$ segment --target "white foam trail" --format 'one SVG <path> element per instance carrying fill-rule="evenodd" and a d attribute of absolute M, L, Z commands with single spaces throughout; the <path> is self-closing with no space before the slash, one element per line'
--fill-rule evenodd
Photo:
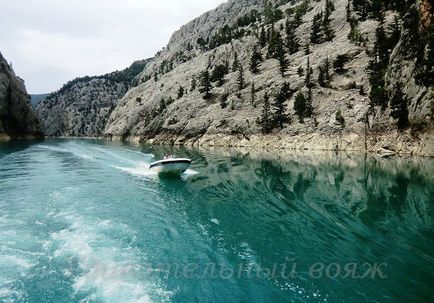
<path fill-rule="evenodd" d="M 82 218 L 73 213 L 63 215 L 71 223 L 71 227 L 55 233 L 51 234 L 51 240 L 45 246 L 46 250 L 53 251 L 52 256 L 68 262 L 77 258 L 82 274 L 74 278 L 73 287 L 77 293 L 90 294 L 81 301 L 85 302 L 96 301 L 111 302 L 144 303 L 151 302 L 150 293 L 163 297 L 167 301 L 171 294 L 164 291 L 156 283 L 152 281 L 150 276 L 145 276 L 147 268 L 143 267 L 144 254 L 135 249 L 121 244 L 106 235 L 116 233 L 128 234 L 133 239 L 136 233 L 124 224 L 118 224 L 105 219 L 95 223 L 95 218 Z M 71 276 L 71 270 L 65 270 L 64 275 Z"/>
<path fill-rule="evenodd" d="M 113 167 L 120 170 L 133 175 L 147 177 L 153 177 L 158 176 L 158 173 L 157 173 L 153 171 L 149 168 L 149 164 L 141 163 L 141 164 L 135 167 L 127 167 L 111 166 Z"/>

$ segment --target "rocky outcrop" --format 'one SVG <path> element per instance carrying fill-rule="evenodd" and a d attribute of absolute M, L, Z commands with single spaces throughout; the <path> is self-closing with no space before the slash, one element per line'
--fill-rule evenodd
<path fill-rule="evenodd" d="M 110 114 L 117 104 L 118 100 L 124 96 L 128 89 L 136 84 L 136 77 L 143 69 L 149 60 L 142 60 L 134 63 L 127 69 L 100 76 L 78 78 L 71 81 L 66 84 L 58 91 L 51 94 L 42 101 L 36 105 L 36 112 L 43 126 L 44 132 L 48 136 L 98 137 L 104 129 L 107 120 Z"/>
<path fill-rule="evenodd" d="M 434 144 L 432 128 L 432 110 L 433 88 L 416 84 L 414 70 L 417 62 L 404 59 L 400 54 L 400 42 L 392 53 L 390 67 L 386 77 L 393 93 L 393 79 L 405 79 L 404 92 L 409 101 L 409 118 L 416 126 L 404 131 L 397 130 L 395 120 L 390 117 L 390 109 L 372 111 L 369 98 L 369 75 L 367 70 L 374 47 L 375 35 L 379 22 L 372 18 L 359 22 L 357 30 L 365 42 L 356 44 L 348 39 L 351 27 L 347 19 L 347 0 L 333 0 L 335 8 L 330 17 L 335 36 L 332 41 L 310 45 L 309 55 L 302 46 L 295 54 L 286 54 L 289 65 L 283 77 L 280 73 L 278 60 L 267 57 L 267 46 L 260 49 L 265 60 L 260 66 L 259 73 L 254 74 L 249 71 L 250 58 L 253 47 L 257 44 L 261 26 L 268 30 L 271 26 L 264 23 L 264 8 L 261 1 L 245 0 L 228 2 L 194 20 L 183 27 L 173 35 L 169 43 L 147 66 L 141 74 L 141 83 L 127 92 L 110 116 L 104 132 L 108 138 L 113 138 L 160 143 L 197 145 L 272 146 L 280 148 L 344 150 L 368 150 L 386 153 L 409 153 L 434 156 Z M 283 129 L 277 128 L 269 135 L 263 136 L 258 121 L 261 115 L 265 91 L 269 94 L 272 103 L 283 83 L 289 83 L 291 91 L 309 92 L 305 84 L 306 68 L 308 57 L 313 71 L 312 77 L 316 83 L 312 90 L 314 115 L 300 124 L 294 110 L 295 94 L 286 101 L 287 111 L 293 122 L 285 125 Z M 285 39 L 284 27 L 286 20 L 293 20 L 294 13 L 300 5 L 309 5 L 295 33 L 301 45 L 309 43 L 313 17 L 324 10 L 325 1 L 271 1 L 284 15 L 273 24 Z M 199 74 L 207 69 L 211 72 L 216 65 L 233 65 L 235 53 L 243 68 L 246 85 L 238 92 L 237 81 L 239 72 L 230 70 L 225 76 L 222 87 L 215 83 L 211 99 L 205 100 L 197 88 L 191 89 L 192 80 L 199 81 Z M 324 88 L 317 84 L 319 68 L 328 58 L 332 64 L 339 55 L 345 58 L 344 68 L 338 72 L 333 70 L 331 84 Z M 242 35 L 215 47 L 208 46 L 213 36 L 226 25 L 236 28 L 234 35 L 242 31 Z M 385 16 L 385 29 L 392 25 L 397 13 L 390 9 Z M 242 22 L 255 9 L 262 18 L 248 24 Z M 338 110 L 345 119 L 344 125 L 336 119 Z M 227 106 L 223 108 L 220 103 L 224 96 Z M 421 120 L 424 126 L 418 130 Z M 184 94 L 178 94 L 181 87 Z"/>
<path fill-rule="evenodd" d="M 17 138 L 38 138 L 43 136 L 39 123 L 32 109 L 29 96 L 26 91 L 25 85 L 23 80 L 16 76 L 12 68 L 0 52 L 0 140 L 7 140 Z"/>

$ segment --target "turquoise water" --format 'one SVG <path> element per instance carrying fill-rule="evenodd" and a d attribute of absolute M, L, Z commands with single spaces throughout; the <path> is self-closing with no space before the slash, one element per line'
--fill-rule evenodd
<path fill-rule="evenodd" d="M 79 140 L 49 140 L 36 143 L 0 143 L 0 302 L 289 302 L 434 302 L 434 163 L 432 159 L 408 159 L 355 156 L 316 153 L 303 155 L 243 151 L 178 149 L 155 147 L 138 147 L 121 144 Z M 169 152 L 192 158 L 193 166 L 180 178 L 160 179 L 147 169 L 147 163 Z"/>

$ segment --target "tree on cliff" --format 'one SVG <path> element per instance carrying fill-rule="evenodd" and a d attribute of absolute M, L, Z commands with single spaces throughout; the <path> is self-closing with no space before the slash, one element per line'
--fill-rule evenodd
<path fill-rule="evenodd" d="M 283 78 L 285 74 L 285 73 L 288 69 L 288 65 L 289 63 L 286 57 L 285 51 L 282 39 L 280 38 L 278 41 L 277 47 L 276 50 L 277 54 L 277 58 L 279 62 L 279 69 L 282 76 Z"/>
<path fill-rule="evenodd" d="M 305 84 L 308 88 L 312 88 L 314 85 L 313 81 L 312 83 L 313 70 L 310 65 L 310 59 L 308 56 L 307 61 L 306 73 L 305 80 Z"/>
<path fill-rule="evenodd" d="M 408 104 L 407 97 L 406 97 L 403 92 L 402 85 L 399 81 L 395 86 L 394 89 L 394 93 L 391 99 L 391 115 L 394 119 L 398 120 L 397 125 L 399 129 L 404 129 L 408 127 L 409 126 L 408 111 Z"/>
<path fill-rule="evenodd" d="M 281 34 L 273 28 L 275 27 L 273 25 L 270 30 L 270 36 L 269 41 L 267 54 L 267 58 L 278 58 L 278 47 L 283 44 Z"/>
<path fill-rule="evenodd" d="M 210 79 L 213 82 L 217 82 L 217 86 L 222 86 L 224 83 L 224 78 L 227 73 L 226 66 L 222 64 L 219 64 L 215 66 L 211 74 Z"/>
<path fill-rule="evenodd" d="M 322 24 L 323 31 L 325 38 L 326 41 L 332 41 L 335 36 L 334 31 L 331 27 L 331 21 L 330 17 L 333 10 L 334 10 L 334 6 L 332 2 L 330 0 L 326 0 L 326 7 Z"/>
<path fill-rule="evenodd" d="M 319 68 L 318 82 L 320 86 L 325 87 L 329 87 L 330 85 L 331 78 L 330 71 L 330 61 L 328 57 L 326 57 L 326 59 L 323 64 Z"/>
<path fill-rule="evenodd" d="M 287 109 L 286 101 L 287 101 L 291 94 L 288 83 L 284 83 L 281 88 L 279 92 L 276 96 L 274 101 L 272 105 L 273 109 L 274 109 L 273 116 L 274 123 L 281 128 L 283 128 L 284 124 L 289 123 L 291 122 L 290 118 L 286 111 Z"/>
<path fill-rule="evenodd" d="M 262 130 L 262 133 L 267 134 L 271 132 L 273 128 L 273 124 L 270 107 L 269 97 L 267 93 L 268 92 L 265 92 L 264 97 L 264 104 L 262 110 L 260 121 L 260 125 Z"/>
<path fill-rule="evenodd" d="M 315 15 L 312 21 L 311 31 L 310 38 L 311 43 L 316 44 L 320 43 L 321 42 L 321 38 L 322 32 L 321 34 L 322 28 L 322 22 L 323 14 L 322 12 Z"/>
<path fill-rule="evenodd" d="M 210 99 L 212 95 L 211 93 L 213 88 L 212 84 L 211 83 L 209 70 L 207 69 L 201 73 L 200 78 L 200 84 L 199 91 L 204 94 L 204 99 Z"/>
<path fill-rule="evenodd" d="M 263 60 L 262 55 L 258 50 L 258 46 L 255 45 L 252 54 L 250 58 L 250 71 L 253 73 L 258 73 L 259 71 L 259 66 Z"/>
<path fill-rule="evenodd" d="M 306 99 L 302 91 L 299 91 L 297 95 L 296 96 L 294 104 L 294 109 L 299 118 L 299 122 L 302 123 L 304 123 L 304 117 L 306 106 Z"/>
<path fill-rule="evenodd" d="M 255 85 L 253 82 L 251 85 L 251 104 L 253 107 L 257 107 L 255 106 L 256 94 L 256 90 Z"/>
<path fill-rule="evenodd" d="M 236 80 L 238 91 L 238 96 L 240 99 L 241 95 L 241 90 L 243 90 L 245 86 L 244 70 L 243 69 L 242 65 L 239 65 L 238 71 L 237 82 Z"/>
<path fill-rule="evenodd" d="M 261 47 L 265 47 L 267 43 L 267 39 L 265 29 L 263 25 L 261 27 L 259 38 L 259 44 Z"/>
<path fill-rule="evenodd" d="M 161 113 L 165 110 L 167 106 L 166 105 L 166 100 L 165 102 L 164 98 L 161 98 L 160 102 L 159 111 Z"/>
<path fill-rule="evenodd" d="M 369 81 L 371 86 L 370 98 L 371 102 L 371 106 L 374 105 L 380 106 L 383 110 L 387 107 L 388 99 L 387 94 L 388 96 L 387 90 L 385 86 L 385 82 L 384 78 L 389 62 L 390 51 L 388 47 L 387 38 L 385 33 L 384 28 L 381 24 L 376 30 L 376 40 L 374 46 L 374 51 L 373 58 L 370 62 L 368 66 L 369 77 Z"/>
<path fill-rule="evenodd" d="M 313 110 L 313 103 L 312 90 L 310 87 L 308 90 L 308 95 L 306 103 L 305 111 L 304 116 L 307 117 L 312 117 L 314 113 Z"/>
<path fill-rule="evenodd" d="M 234 52 L 234 60 L 232 66 L 232 72 L 233 72 L 237 71 L 240 64 L 239 61 L 238 57 L 238 53 L 236 52 Z"/>
<path fill-rule="evenodd" d="M 177 95 L 178 99 L 179 99 L 183 97 L 185 92 L 183 87 L 181 85 L 178 90 L 178 97 Z"/>
<path fill-rule="evenodd" d="M 292 22 L 287 21 L 286 24 L 285 28 L 286 34 L 286 46 L 290 55 L 295 53 L 299 51 L 300 45 L 299 41 L 295 33 L 296 25 Z"/>
<path fill-rule="evenodd" d="M 191 86 L 190 91 L 194 91 L 195 90 L 197 85 L 196 79 L 194 76 L 191 81 Z"/>

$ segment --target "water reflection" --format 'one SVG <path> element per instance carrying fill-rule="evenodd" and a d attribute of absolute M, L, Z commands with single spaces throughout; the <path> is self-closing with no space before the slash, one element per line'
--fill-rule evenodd
<path fill-rule="evenodd" d="M 434 295 L 427 284 L 434 279 L 433 272 L 426 269 L 434 266 L 433 258 L 434 176 L 434 159 L 392 158 L 385 159 L 369 155 L 332 154 L 328 153 L 305 154 L 261 152 L 217 149 L 204 151 L 170 148 L 169 152 L 177 152 L 194 159 L 193 167 L 201 173 L 186 181 L 174 186 L 174 181 L 160 180 L 163 191 L 184 201 L 181 207 L 192 226 L 200 225 L 205 227 L 215 246 L 227 255 L 233 263 L 242 262 L 257 262 L 264 266 L 270 266 L 276 262 L 283 262 L 288 255 L 296 255 L 299 263 L 307 271 L 308 266 L 317 262 L 344 263 L 349 262 L 384 262 L 388 264 L 387 273 L 389 278 L 383 281 L 365 280 L 361 281 L 351 280 L 340 281 L 333 285 L 327 280 L 313 281 L 304 275 L 297 283 L 305 288 L 319 287 L 333 294 L 329 299 L 346 297 L 358 300 L 387 301 L 393 302 L 409 300 L 419 302 Z M 242 246 L 247 244 L 250 257 L 245 261 L 245 251 Z M 283 286 L 287 281 L 275 281 Z M 404 295 L 401 289 L 411 289 Z M 219 222 L 218 228 L 211 222 Z"/>

